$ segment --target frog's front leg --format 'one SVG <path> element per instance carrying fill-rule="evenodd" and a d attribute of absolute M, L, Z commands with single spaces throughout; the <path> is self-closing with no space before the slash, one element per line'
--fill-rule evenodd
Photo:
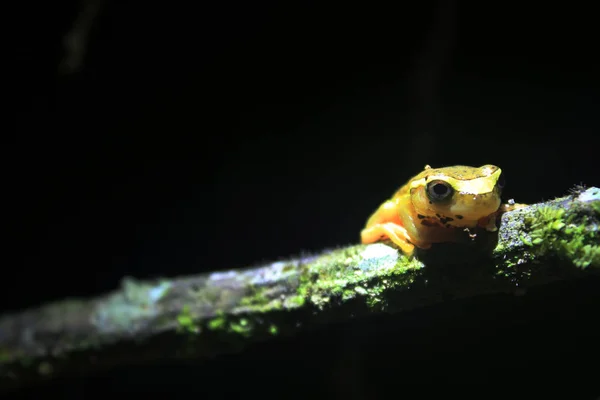
<path fill-rule="evenodd" d="M 410 236 L 407 230 L 401 223 L 398 214 L 398 204 L 392 200 L 388 200 L 380 206 L 378 210 L 370 217 L 365 228 L 361 232 L 361 239 L 362 243 L 373 243 L 387 237 L 403 251 L 408 257 L 412 256 L 415 246 L 410 241 Z"/>
<path fill-rule="evenodd" d="M 498 213 L 503 214 L 503 213 L 512 211 L 524 208 L 529 206 L 528 204 L 518 203 L 513 203 L 511 204 L 507 203 L 503 203 L 505 204 L 501 204 L 500 209 L 499 207 Z"/>
<path fill-rule="evenodd" d="M 362 243 L 371 243 L 376 242 L 382 239 L 382 237 L 387 237 L 403 251 L 408 257 L 412 256 L 415 246 L 410 243 L 408 234 L 405 228 L 392 222 L 388 222 L 386 223 L 376 224 L 368 228 L 362 229 L 361 236 Z"/>
<path fill-rule="evenodd" d="M 482 227 L 491 232 L 497 231 L 496 220 L 504 214 L 504 213 L 524 208 L 529 206 L 526 204 L 518 203 L 514 203 L 510 204 L 506 203 L 500 205 L 499 209 L 493 214 L 487 217 L 481 218 L 478 222 L 478 226 Z"/>

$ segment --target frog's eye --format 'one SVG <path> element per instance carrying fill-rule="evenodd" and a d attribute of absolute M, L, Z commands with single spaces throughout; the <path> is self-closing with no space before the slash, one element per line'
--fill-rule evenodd
<path fill-rule="evenodd" d="M 426 192 L 429 199 L 433 202 L 438 202 L 443 201 L 451 197 L 454 191 L 452 187 L 446 182 L 440 180 L 436 180 L 428 183 L 427 185 Z"/>
<path fill-rule="evenodd" d="M 503 174 L 501 174 L 498 179 L 496 184 L 499 189 L 503 189 L 505 185 L 505 179 Z"/>

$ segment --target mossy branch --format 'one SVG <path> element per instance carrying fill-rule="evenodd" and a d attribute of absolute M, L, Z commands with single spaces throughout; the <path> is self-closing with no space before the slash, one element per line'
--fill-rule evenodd
<path fill-rule="evenodd" d="M 147 282 L 126 278 L 117 291 L 98 298 L 67 300 L 0 317 L 0 386 L 5 389 L 59 376 L 72 376 L 127 363 L 175 358 L 203 358 L 241 349 L 250 342 L 293 333 L 333 322 L 378 312 L 397 312 L 455 298 L 473 297 L 484 294 L 521 292 L 525 287 L 597 273 L 600 262 L 599 239 L 600 189 L 576 190 L 569 196 L 503 214 L 499 235 L 479 233 L 470 243 L 458 245 L 439 245 L 409 261 L 389 244 L 358 245 L 326 251 L 318 255 L 301 257 L 254 268 Z"/>

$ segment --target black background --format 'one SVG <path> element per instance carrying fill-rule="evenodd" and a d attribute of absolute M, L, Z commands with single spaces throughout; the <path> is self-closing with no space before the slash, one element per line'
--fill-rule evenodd
<path fill-rule="evenodd" d="M 596 169 L 599 96 L 596 23 L 593 8 L 518 2 L 466 2 L 333 3 L 289 2 L 142 2 L 107 2 L 94 24 L 82 69 L 70 74 L 58 73 L 65 54 L 61 42 L 77 15 L 79 4 L 46 5 L 28 18 L 25 33 L 15 38 L 18 92 L 11 99 L 17 121 L 7 148 L 4 186 L 6 226 L 11 239 L 4 254 L 9 290 L 2 291 L 2 310 L 12 311 L 68 296 L 91 296 L 115 289 L 123 276 L 151 278 L 241 267 L 358 242 L 359 232 L 371 211 L 424 166 L 499 164 L 508 180 L 504 197 L 532 203 L 562 195 L 577 183 L 600 186 Z M 301 337 L 269 343 L 198 366 L 130 367 L 88 379 L 56 383 L 49 389 L 70 398 L 168 388 L 174 398 L 193 395 L 347 398 L 384 398 L 406 383 L 511 385 L 517 382 L 565 382 L 571 389 L 592 386 L 593 369 L 586 367 L 600 352 L 594 340 L 598 282 L 556 285 L 518 298 L 504 296 L 446 304 L 402 315 L 356 322 Z"/>

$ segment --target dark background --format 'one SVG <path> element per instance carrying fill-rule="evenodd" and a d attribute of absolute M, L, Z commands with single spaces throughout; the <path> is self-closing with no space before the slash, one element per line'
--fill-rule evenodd
<path fill-rule="evenodd" d="M 420 2 L 337 4 L 320 2 L 107 2 L 94 20 L 81 65 L 74 63 L 62 40 L 74 28 L 82 6 L 77 2 L 43 6 L 27 19 L 28 29 L 15 39 L 18 92 L 12 98 L 17 123 L 7 149 L 4 185 L 5 212 L 10 240 L 4 255 L 10 290 L 2 291 L 2 310 L 11 311 L 68 296 L 91 296 L 115 289 L 123 276 L 151 278 L 241 267 L 358 242 L 359 232 L 370 213 L 423 166 L 497 164 L 508 178 L 504 197 L 532 203 L 563 195 L 577 183 L 600 186 L 596 169 L 599 95 L 596 20 L 593 8 L 520 2 Z M 518 298 L 503 296 L 446 304 L 402 315 L 361 321 L 263 345 L 198 366 L 130 367 L 89 379 L 56 383 L 49 389 L 71 398 L 169 388 L 173 397 L 195 395 L 339 398 L 382 398 L 399 391 L 399 383 L 512 385 L 516 382 L 563 382 L 573 388 L 593 387 L 589 362 L 600 354 L 595 338 L 598 281 L 555 285 Z"/>

